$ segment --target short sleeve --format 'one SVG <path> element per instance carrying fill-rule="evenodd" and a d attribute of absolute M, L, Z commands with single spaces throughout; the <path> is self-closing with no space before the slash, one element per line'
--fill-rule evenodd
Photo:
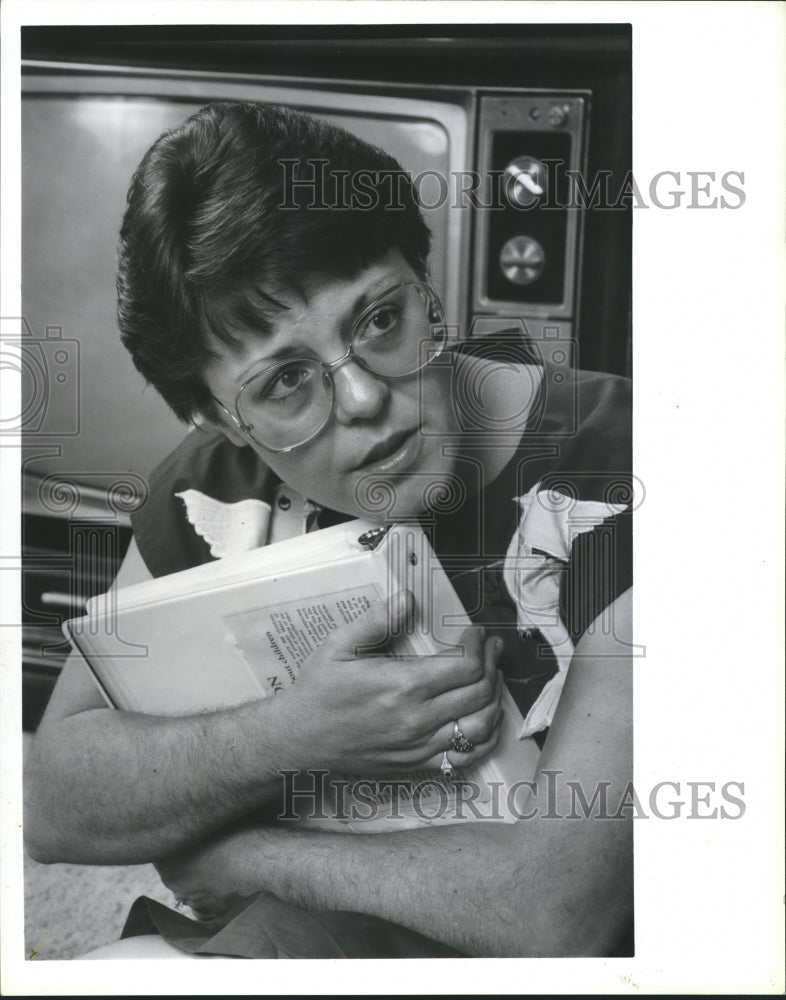
<path fill-rule="evenodd" d="M 623 593 L 632 586 L 632 527 L 633 515 L 629 509 L 601 522 L 591 530 L 577 535 L 572 544 L 570 562 L 562 577 L 560 591 L 560 615 L 574 644 L 578 641 L 593 621 Z"/>
<path fill-rule="evenodd" d="M 280 482 L 250 447 L 237 447 L 217 430 L 196 428 L 187 434 L 183 441 L 150 475 L 148 500 L 132 516 L 134 535 L 141 555 L 153 576 L 162 576 L 212 561 L 209 544 L 193 529 L 186 516 L 184 502 L 178 495 L 193 489 L 228 504 L 252 498 L 269 501 Z"/>

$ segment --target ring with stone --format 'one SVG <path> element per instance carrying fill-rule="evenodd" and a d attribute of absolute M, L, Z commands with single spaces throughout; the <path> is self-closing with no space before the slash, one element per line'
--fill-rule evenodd
<path fill-rule="evenodd" d="M 445 778 L 449 780 L 453 777 L 454 769 L 449 760 L 447 754 L 447 750 L 443 752 L 442 763 L 441 761 L 440 770 Z"/>
<path fill-rule="evenodd" d="M 470 753 L 474 748 L 474 744 L 464 735 L 459 726 L 458 719 L 454 723 L 454 731 L 450 743 L 450 748 L 461 753 Z"/>

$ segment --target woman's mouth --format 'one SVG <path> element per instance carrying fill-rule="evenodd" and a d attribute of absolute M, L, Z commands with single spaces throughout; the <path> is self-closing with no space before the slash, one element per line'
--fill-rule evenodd
<path fill-rule="evenodd" d="M 409 465 L 414 458 L 420 446 L 420 436 L 416 429 L 393 433 L 383 440 L 374 444 L 355 467 L 354 471 L 382 473 L 396 471 Z"/>

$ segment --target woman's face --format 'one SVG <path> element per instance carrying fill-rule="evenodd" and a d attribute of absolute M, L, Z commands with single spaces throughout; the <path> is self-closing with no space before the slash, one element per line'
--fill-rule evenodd
<path fill-rule="evenodd" d="M 350 360 L 333 371 L 334 401 L 331 419 L 317 436 L 289 452 L 273 452 L 241 434 L 227 416 L 221 427 L 236 444 L 249 444 L 283 481 L 308 498 L 334 510 L 374 519 L 411 516 L 422 511 L 436 484 L 449 485 L 455 462 L 448 444 L 458 442 L 458 426 L 451 395 L 452 363 L 441 361 L 407 377 L 391 380 L 373 375 Z M 245 332 L 236 347 L 213 345 L 221 355 L 206 366 L 204 377 L 211 394 L 233 414 L 237 392 L 252 375 L 288 358 L 313 358 L 330 364 L 345 354 L 352 324 L 369 302 L 397 284 L 419 279 L 398 251 L 392 251 L 351 280 L 307 285 L 302 296 L 291 290 L 274 294 L 286 307 L 275 316 L 270 333 Z"/>

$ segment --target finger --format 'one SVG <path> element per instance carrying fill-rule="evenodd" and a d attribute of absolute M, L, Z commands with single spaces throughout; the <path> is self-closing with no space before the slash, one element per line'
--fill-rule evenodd
<path fill-rule="evenodd" d="M 504 682 L 501 673 L 497 672 L 494 695 L 492 699 L 476 712 L 466 715 L 455 715 L 435 729 L 430 737 L 401 749 L 402 757 L 407 767 L 425 766 L 425 761 L 435 759 L 450 746 L 455 730 L 455 724 L 458 719 L 461 732 L 476 747 L 484 747 L 493 737 L 495 732 L 499 729 L 503 714 L 502 695 Z M 456 752 L 458 758 L 469 760 L 477 758 L 477 754 Z"/>
<path fill-rule="evenodd" d="M 485 643 L 482 672 L 480 679 L 474 683 L 449 690 L 432 699 L 429 707 L 435 728 L 458 718 L 467 718 L 501 697 L 497 665 L 503 645 L 502 640 L 492 638 Z"/>
<path fill-rule="evenodd" d="M 393 595 L 386 601 L 376 602 L 359 618 L 339 630 L 332 642 L 337 659 L 354 659 L 382 649 L 391 635 L 399 633 L 407 628 L 414 610 L 414 597 L 410 591 L 402 590 Z"/>
<path fill-rule="evenodd" d="M 460 733 L 474 745 L 478 746 L 487 741 L 498 726 L 502 717 L 502 689 L 501 682 L 495 692 L 494 698 L 486 705 L 475 713 L 465 716 L 458 715 L 436 731 L 433 738 L 433 752 L 449 747 L 455 734 L 456 723 L 458 725 Z"/>
<path fill-rule="evenodd" d="M 482 680 L 485 671 L 484 652 L 486 637 L 485 629 L 473 626 L 464 631 L 459 644 L 435 655 L 413 662 L 412 668 L 421 673 L 423 698 L 435 698 L 444 693 Z"/>
<path fill-rule="evenodd" d="M 497 747 L 502 727 L 497 726 L 488 738 L 474 747 L 470 753 L 460 753 L 451 749 L 443 750 L 430 757 L 419 766 L 426 769 L 440 770 L 443 762 L 443 758 L 446 753 L 448 761 L 455 770 L 460 772 L 465 771 L 479 762 L 493 752 Z"/>

